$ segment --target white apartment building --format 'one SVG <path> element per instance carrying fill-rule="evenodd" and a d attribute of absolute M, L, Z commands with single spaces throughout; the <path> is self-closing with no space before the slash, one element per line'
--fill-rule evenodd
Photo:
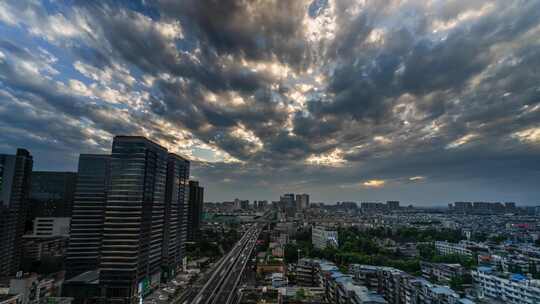
<path fill-rule="evenodd" d="M 69 237 L 70 225 L 71 218 L 67 217 L 38 217 L 34 219 L 33 236 L 42 237 L 53 237 L 58 236 L 65 237 Z"/>
<path fill-rule="evenodd" d="M 397 268 L 367 265 L 351 264 L 349 270 L 355 280 L 365 285 L 369 284 L 371 288 L 380 291 L 383 295 L 385 300 L 391 304 L 471 304 L 475 304 L 471 299 L 461 298 L 459 294 L 447 286 L 432 283 L 421 277 L 415 277 Z"/>
<path fill-rule="evenodd" d="M 540 280 L 532 280 L 520 274 L 516 274 L 504 275 L 496 272 L 490 267 L 479 267 L 471 272 L 475 288 L 480 298 L 496 299 L 504 301 L 504 303 L 515 304 L 535 304 L 540 303 Z"/>
<path fill-rule="evenodd" d="M 468 250 L 467 245 L 465 242 L 455 243 L 450 243 L 446 241 L 435 241 L 435 246 L 437 253 L 444 255 L 449 255 L 454 254 L 472 257 L 473 252 L 469 248 Z"/>
<path fill-rule="evenodd" d="M 325 227 L 317 226 L 312 227 L 312 242 L 314 247 L 318 249 L 324 249 L 329 246 L 338 246 L 338 231 Z"/>

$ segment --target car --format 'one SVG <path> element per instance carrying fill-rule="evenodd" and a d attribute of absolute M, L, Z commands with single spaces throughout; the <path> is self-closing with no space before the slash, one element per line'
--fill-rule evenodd
<path fill-rule="evenodd" d="M 162 295 L 161 295 L 157 298 L 162 301 L 167 301 L 168 300 L 168 296 Z"/>

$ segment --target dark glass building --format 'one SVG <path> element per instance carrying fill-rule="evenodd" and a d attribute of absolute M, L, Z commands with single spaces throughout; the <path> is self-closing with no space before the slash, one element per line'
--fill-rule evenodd
<path fill-rule="evenodd" d="M 204 188 L 200 186 L 198 181 L 189 181 L 189 193 L 188 216 L 188 240 L 193 241 L 199 237 L 202 218 L 204 195 Z"/>
<path fill-rule="evenodd" d="M 37 217 L 71 217 L 72 210 L 72 206 L 74 198 L 77 174 L 73 172 L 54 172 L 34 171 L 32 174 L 31 184 L 32 182 L 30 197 L 29 220 L 33 220 Z"/>
<path fill-rule="evenodd" d="M 78 171 L 78 176 L 72 213 L 72 217 L 70 229 L 70 238 L 66 258 L 66 272 L 67 279 L 85 272 L 99 268 L 99 260 L 103 227 L 106 196 L 109 185 L 111 156 L 109 155 L 81 154 L 79 158 Z"/>
<path fill-rule="evenodd" d="M 184 254 L 187 235 L 188 196 L 187 198 L 190 165 L 189 161 L 175 154 L 170 153 L 167 162 L 167 173 L 165 203 L 165 212 L 163 242 L 162 267 L 163 279 L 167 281 L 172 278 L 181 265 Z"/>
<path fill-rule="evenodd" d="M 165 148 L 143 137 L 129 136 L 116 136 L 113 141 L 111 161 L 111 181 L 105 207 L 105 215 L 100 262 L 100 284 L 103 292 L 102 296 L 110 303 L 138 303 L 142 295 L 148 293 L 151 288 L 159 285 L 161 277 L 161 272 L 166 177 L 168 154 Z"/>
<path fill-rule="evenodd" d="M 20 261 L 22 254 L 22 236 L 24 233 L 31 183 L 31 176 L 33 164 L 33 159 L 29 152 L 23 149 L 18 149 L 16 155 L 10 155 L 0 154 L 0 277 L 14 275 L 20 268 Z"/>

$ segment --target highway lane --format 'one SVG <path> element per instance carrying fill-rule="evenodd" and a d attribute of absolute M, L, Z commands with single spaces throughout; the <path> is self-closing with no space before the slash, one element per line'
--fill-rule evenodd
<path fill-rule="evenodd" d="M 228 289 L 229 291 L 227 299 L 225 303 L 227 304 L 234 303 L 233 301 L 236 300 L 237 295 L 236 290 L 241 280 L 247 264 L 257 241 L 258 235 L 254 239 L 252 244 L 248 246 L 248 250 L 240 265 L 237 269 L 237 273 L 231 274 L 231 279 L 233 279 L 228 282 L 235 282 L 230 286 L 223 288 L 227 291 Z"/>
<path fill-rule="evenodd" d="M 200 291 L 193 301 L 194 304 L 212 304 L 217 303 L 222 304 L 226 303 L 231 293 L 234 293 L 237 285 L 237 278 L 240 277 L 243 270 L 255 245 L 256 241 L 261 230 L 258 225 L 252 225 L 241 239 L 235 246 L 223 259 L 202 289 Z"/>
<path fill-rule="evenodd" d="M 230 251 L 217 261 L 212 271 L 203 275 L 197 283 L 198 286 L 193 286 L 170 303 L 179 304 L 204 303 L 203 299 L 207 299 L 213 292 L 213 288 L 216 284 L 216 280 L 224 274 L 230 264 L 231 258 L 235 260 L 238 253 L 247 239 L 249 235 L 250 230 L 248 229 L 241 238 Z"/>
<path fill-rule="evenodd" d="M 177 304 L 188 304 L 193 303 L 194 298 L 196 297 L 199 292 L 209 279 L 210 275 L 214 273 L 214 270 L 210 269 L 200 275 L 200 277 L 183 292 L 176 298 L 170 303 Z M 222 261 L 225 257 L 221 257 L 218 261 L 217 260 L 211 268 L 216 268 Z"/>
<path fill-rule="evenodd" d="M 208 299 L 213 295 L 219 284 L 218 283 L 221 279 L 226 271 L 229 269 L 231 261 L 234 261 L 242 247 L 242 245 L 247 237 L 247 232 L 238 243 L 233 248 L 221 261 L 221 262 L 216 269 L 212 274 L 210 278 L 199 292 L 194 301 L 195 304 L 203 303 L 207 303 Z"/>
<path fill-rule="evenodd" d="M 228 273 L 226 277 L 223 278 L 221 286 L 212 303 L 215 304 L 221 304 L 230 303 L 236 295 L 236 289 L 244 271 L 246 265 L 249 260 L 252 251 L 256 243 L 260 231 L 257 226 L 257 229 L 253 233 L 243 249 L 239 257 Z"/>

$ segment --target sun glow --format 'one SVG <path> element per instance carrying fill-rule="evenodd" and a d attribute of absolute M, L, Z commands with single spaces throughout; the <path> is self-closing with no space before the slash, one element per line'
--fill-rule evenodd
<path fill-rule="evenodd" d="M 308 164 L 313 165 L 336 167 L 342 166 L 347 161 L 343 157 L 343 150 L 337 148 L 332 151 L 328 153 L 318 154 L 319 155 L 313 154 L 307 158 L 305 162 Z"/>
<path fill-rule="evenodd" d="M 383 187 L 386 183 L 386 181 L 384 180 L 372 179 L 374 180 L 368 180 L 363 182 L 362 185 L 363 187 L 370 188 L 379 188 Z"/>

